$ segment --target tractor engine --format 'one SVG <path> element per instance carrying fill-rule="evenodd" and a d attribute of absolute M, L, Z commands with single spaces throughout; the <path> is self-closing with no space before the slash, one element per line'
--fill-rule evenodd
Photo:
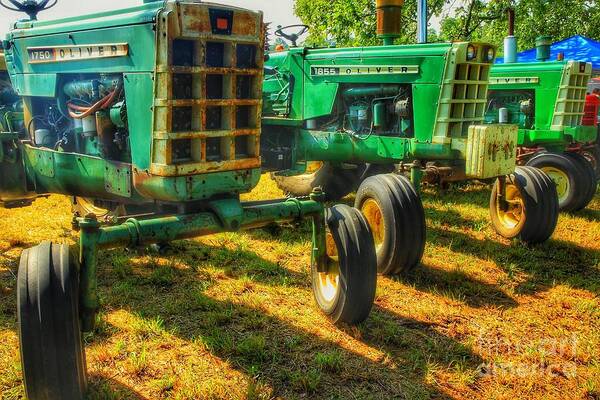
<path fill-rule="evenodd" d="M 123 88 L 123 77 L 119 75 L 108 76 L 98 75 L 85 78 L 64 76 L 60 78 L 66 83 L 60 85 L 58 99 L 46 100 L 42 99 L 32 102 L 32 114 L 27 133 L 36 147 L 40 147 L 98 157 L 108 160 L 131 163 L 125 94 Z"/>
<path fill-rule="evenodd" d="M 366 135 L 371 134 L 404 137 L 412 137 L 414 133 L 413 126 L 411 85 L 350 85 L 341 87 L 341 100 L 338 104 L 339 108 L 337 121 L 332 124 L 328 120 L 320 124 L 321 121 L 315 121 L 318 130 L 327 130 L 333 128 L 337 130 L 343 130 L 354 135 Z"/>
<path fill-rule="evenodd" d="M 531 129 L 535 121 L 535 90 L 526 90 L 500 91 L 490 90 L 488 94 L 489 98 L 488 102 L 488 106 L 486 110 L 486 122 L 491 123 L 506 123 L 513 124 L 525 129 Z"/>

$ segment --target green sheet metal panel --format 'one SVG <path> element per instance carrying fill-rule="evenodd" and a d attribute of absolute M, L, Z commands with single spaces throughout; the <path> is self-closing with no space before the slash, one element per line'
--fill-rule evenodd
<path fill-rule="evenodd" d="M 386 137 L 373 135 L 363 139 L 358 139 L 341 132 L 327 132 L 319 131 L 301 130 L 298 136 L 298 153 L 303 160 L 310 161 L 319 161 L 326 160 L 334 162 L 401 162 L 406 156 L 409 139 L 394 137 Z"/>
<path fill-rule="evenodd" d="M 58 76 L 55 74 L 17 74 L 12 77 L 12 81 L 16 92 L 21 96 L 56 97 L 57 95 L 57 84 Z"/>
<path fill-rule="evenodd" d="M 135 151 L 132 151 L 132 164 L 135 169 L 144 170 L 148 170 L 150 167 L 152 148 L 152 132 L 153 100 L 154 84 L 153 80 L 154 74 L 150 73 L 130 73 L 124 75 L 124 85 L 126 98 L 136 100 L 128 103 L 127 111 L 131 146 Z"/>
<path fill-rule="evenodd" d="M 105 172 L 107 168 L 111 168 L 110 162 L 100 158 L 80 154 L 60 152 L 45 148 L 38 148 L 25 144 L 22 148 L 29 182 L 33 183 L 37 193 L 57 193 L 69 195 L 114 199 L 122 198 L 124 196 L 111 193 L 106 190 Z M 144 200 L 133 192 L 132 199 L 139 201 Z"/>
<path fill-rule="evenodd" d="M 93 29 L 115 27 L 142 24 L 152 22 L 155 18 L 157 13 L 163 6 L 163 1 L 155 2 L 129 8 L 113 10 L 85 15 L 52 20 L 22 21 L 16 23 L 15 28 L 11 33 L 14 38 L 40 36 L 61 33 L 71 33 Z"/>
<path fill-rule="evenodd" d="M 42 36 L 31 36 L 19 38 L 8 36 L 12 46 L 5 52 L 12 57 L 7 59 L 11 75 L 18 74 L 43 74 L 96 73 L 153 72 L 155 64 L 155 34 L 152 23 L 139 25 L 134 25 L 126 29 L 119 27 L 99 29 L 93 29 L 70 33 L 65 33 Z M 77 46 L 85 49 L 92 46 L 105 45 L 113 45 L 115 44 L 126 44 L 128 48 L 128 54 L 124 56 L 86 59 L 77 59 L 73 61 L 60 61 L 60 71 L 55 62 L 41 63 L 32 62 L 27 49 L 60 46 Z"/>

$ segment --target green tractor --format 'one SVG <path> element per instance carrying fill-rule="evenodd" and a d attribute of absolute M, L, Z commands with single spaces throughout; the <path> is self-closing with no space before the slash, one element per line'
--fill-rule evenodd
<path fill-rule="evenodd" d="M 16 144 L 20 132 L 24 132 L 23 114 L 22 101 L 14 90 L 7 72 L 4 53 L 0 51 L 0 169 L 3 173 L 0 179 L 0 206 L 7 208 L 17 207 L 27 205 L 37 196 L 33 193 L 28 194 L 20 188 L 18 183 L 24 179 L 25 170 L 21 168 L 8 168 L 10 166 L 21 162 L 21 155 Z"/>
<path fill-rule="evenodd" d="M 320 186 L 331 200 L 337 200 L 353 191 L 357 192 L 355 206 L 364 213 L 373 231 L 377 248 L 379 273 L 395 274 L 411 270 L 420 262 L 425 242 L 425 217 L 418 190 L 422 180 L 435 183 L 473 179 L 496 179 L 490 202 L 491 220 L 496 231 L 507 238 L 518 238 L 527 243 L 541 243 L 551 236 L 556 226 L 558 210 L 556 190 L 550 178 L 538 168 L 516 166 L 518 126 L 506 124 L 484 124 L 489 76 L 496 54 L 494 46 L 481 43 L 422 44 L 399 46 L 391 45 L 399 33 L 402 0 L 377 0 L 378 33 L 386 45 L 373 47 L 316 49 L 293 46 L 299 36 L 282 27 L 274 33 L 291 41 L 292 47 L 287 51 L 270 53 L 266 66 L 263 99 L 263 144 L 274 148 L 278 146 L 289 151 L 278 154 L 283 172 L 272 174 L 279 187 L 292 195 L 305 195 Z"/>
<path fill-rule="evenodd" d="M 377 276 L 375 247 L 370 229 L 360 211 L 342 204 L 325 210 L 323 193 L 317 189 L 305 198 L 243 203 L 239 195 L 255 188 L 261 175 L 262 160 L 271 161 L 271 172 L 279 162 L 271 157 L 281 150 L 261 143 L 262 90 L 265 28 L 260 12 L 192 0 L 145 1 L 137 7 L 52 21 L 36 21 L 37 12 L 52 5 L 47 1 L 11 1 L 10 7 L 29 13 L 30 19 L 17 22 L 3 41 L 6 64 L 0 91 L 0 201 L 11 206 L 24 205 L 36 196 L 54 193 L 73 196 L 81 214 L 74 222 L 81 235 L 76 252 L 68 246 L 46 242 L 24 251 L 20 260 L 17 287 L 20 348 L 26 393 L 29 399 L 83 399 L 86 388 L 86 367 L 82 333 L 92 331 L 98 310 L 98 251 L 107 249 L 144 246 L 216 233 L 263 227 L 273 223 L 310 219 L 313 227 L 311 272 L 313 291 L 319 308 L 336 323 L 357 324 L 368 317 L 374 300 Z M 140 210 L 146 210 L 144 217 L 131 216 Z M 111 211 L 114 218 L 102 219 Z"/>
<path fill-rule="evenodd" d="M 596 193 L 598 174 L 600 170 L 598 148 L 595 144 L 597 137 L 597 127 L 592 125 L 588 126 L 582 124 L 587 88 L 592 72 L 591 64 L 572 60 L 548 61 L 550 41 L 548 37 L 539 37 L 538 41 L 537 56 L 539 62 L 529 63 L 516 63 L 514 57 L 505 57 L 505 63 L 493 65 L 490 77 L 490 88 L 485 117 L 487 123 L 511 123 L 519 126 L 517 162 L 521 165 L 536 167 L 547 173 L 556 182 L 560 209 L 571 212 L 583 209 L 590 203 Z M 514 43 L 512 34 L 506 41 L 507 45 Z M 504 54 L 517 54 L 508 47 Z"/>

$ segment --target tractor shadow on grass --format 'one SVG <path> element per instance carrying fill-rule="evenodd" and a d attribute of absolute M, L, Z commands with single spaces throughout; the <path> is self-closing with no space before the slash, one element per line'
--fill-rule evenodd
<path fill-rule="evenodd" d="M 91 374 L 88 378 L 88 392 L 85 400 L 100 400 L 115 399 L 124 400 L 149 400 L 149 398 L 144 396 L 137 392 L 132 388 L 112 378 L 99 375 Z"/>
<path fill-rule="evenodd" d="M 101 262 L 101 295 L 107 309 L 124 309 L 147 321 L 161 321 L 163 331 L 188 343 L 200 343 L 214 356 L 225 361 L 233 368 L 270 388 L 272 397 L 295 398 L 404 398 L 408 399 L 453 398 L 448 394 L 427 382 L 431 364 L 447 367 L 457 362 L 471 376 L 477 376 L 477 367 L 481 362 L 470 349 L 426 324 L 400 316 L 376 306 L 368 320 L 358 327 L 344 327 L 342 331 L 369 346 L 363 351 L 350 343 L 343 333 L 334 333 L 337 329 L 323 316 L 319 316 L 307 283 L 300 300 L 288 319 L 272 315 L 253 299 L 251 305 L 239 301 L 216 299 L 205 293 L 208 287 L 202 284 L 202 276 L 192 269 L 179 271 L 169 287 L 159 287 L 142 279 L 134 279 L 129 289 L 131 296 L 123 298 L 123 293 L 112 284 L 120 279 L 105 262 Z M 319 335 L 301 326 L 310 327 L 322 323 L 324 331 Z M 118 331 L 117 327 L 109 326 L 108 331 Z"/>
<path fill-rule="evenodd" d="M 489 220 L 471 221 L 452 209 L 442 211 L 426 207 L 428 226 L 428 241 L 442 247 L 448 247 L 454 252 L 494 262 L 507 273 L 509 279 L 520 273 L 525 273 L 528 278 L 514 289 L 519 293 L 532 293 L 552 287 L 557 283 L 563 283 L 600 295 L 600 272 L 596 266 L 600 259 L 600 250 L 584 248 L 568 242 L 552 239 L 542 244 L 528 246 L 517 241 L 507 242 L 499 237 L 485 240 L 473 236 L 467 233 L 475 226 L 489 226 Z M 453 193 L 447 200 L 453 204 L 467 204 L 486 207 L 488 194 L 486 187 L 477 187 L 468 195 L 457 195 Z M 589 216 L 599 214 L 597 210 L 587 209 L 575 214 Z"/>
<path fill-rule="evenodd" d="M 220 269 L 227 278 L 236 278 L 245 277 L 254 282 L 272 286 L 279 285 L 307 287 L 308 272 L 296 272 L 281 264 L 266 260 L 253 251 L 242 248 L 234 250 L 216 245 L 210 245 L 190 240 L 171 242 L 171 247 L 163 254 L 143 249 L 138 260 L 132 261 L 131 254 L 124 251 L 114 251 L 107 258 L 108 263 L 112 265 L 123 279 L 129 277 L 142 283 L 147 283 L 168 286 L 183 272 L 180 268 L 170 268 L 179 264 L 196 272 L 201 271 L 208 266 Z M 149 274 L 137 274 L 131 275 L 132 270 L 137 268 L 142 272 L 148 270 Z"/>
<path fill-rule="evenodd" d="M 596 222 L 600 221 L 600 207 L 592 209 L 589 205 L 588 208 L 582 210 L 571 214 L 570 215 L 574 217 L 578 217 L 583 219 L 589 222 Z M 595 202 L 600 204 L 600 194 L 597 194 Z M 596 207 L 594 203 L 595 208 Z"/>
<path fill-rule="evenodd" d="M 509 278 L 519 273 L 527 274 L 527 279 L 516 287 L 516 293 L 532 293 L 542 291 L 561 283 L 589 291 L 595 294 L 600 294 L 600 272 L 596 266 L 600 258 L 600 251 L 582 248 L 571 243 L 552 239 L 545 243 L 532 246 L 527 246 L 516 241 L 508 245 L 491 240 L 481 240 L 464 233 L 436 228 L 432 228 L 428 233 L 437 244 L 451 246 L 453 251 L 472 256 L 484 260 L 491 260 L 506 272 Z"/>
<path fill-rule="evenodd" d="M 459 269 L 447 270 L 422 263 L 418 266 L 409 275 L 405 276 L 394 277 L 393 279 L 414 287 L 418 290 L 442 295 L 472 307 L 485 307 L 491 305 L 506 308 L 511 308 L 517 306 L 517 302 L 494 284 L 487 283 L 474 278 L 469 274 Z"/>
<path fill-rule="evenodd" d="M 275 223 L 262 228 L 244 231 L 244 233 L 257 240 L 265 240 L 270 241 L 275 240 L 287 244 L 297 244 L 310 242 L 312 233 L 312 229 L 310 220 L 301 220 L 303 221 L 279 224 Z"/>

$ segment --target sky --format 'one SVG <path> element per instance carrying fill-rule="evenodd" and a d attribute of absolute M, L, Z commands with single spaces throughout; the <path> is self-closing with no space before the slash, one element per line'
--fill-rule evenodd
<path fill-rule="evenodd" d="M 71 16 L 81 15 L 101 11 L 124 8 L 137 5 L 142 4 L 142 0 L 58 0 L 58 4 L 54 8 L 40 13 L 38 18 L 45 20 Z M 300 23 L 299 19 L 293 14 L 293 0 L 212 0 L 212 2 L 223 4 L 228 4 L 238 6 L 249 9 L 264 11 L 266 22 L 273 22 L 274 25 L 290 25 Z M 23 18 L 25 14 L 15 12 L 0 8 L 0 33 L 3 34 L 10 28 L 10 24 L 18 19 Z"/>

